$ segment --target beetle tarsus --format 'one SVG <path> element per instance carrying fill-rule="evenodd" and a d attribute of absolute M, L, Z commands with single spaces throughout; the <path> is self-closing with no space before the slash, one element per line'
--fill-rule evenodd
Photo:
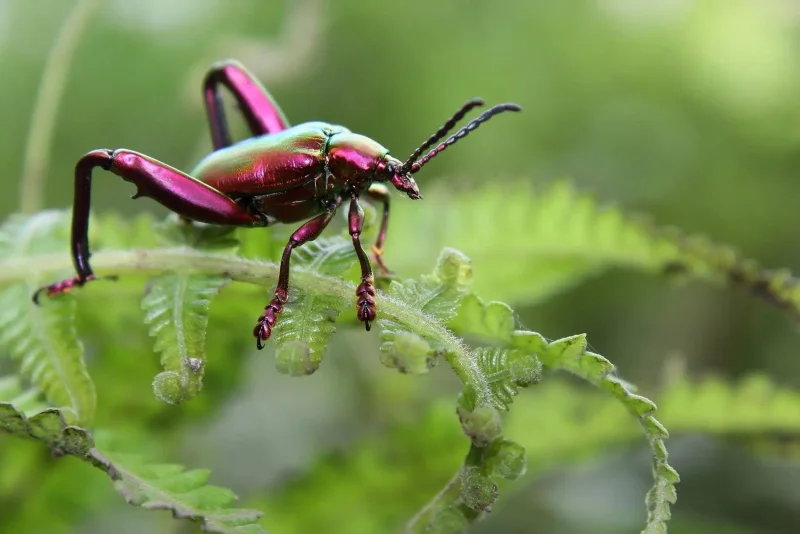
<path fill-rule="evenodd" d="M 280 300 L 276 297 L 266 306 L 265 310 L 259 318 L 256 326 L 254 329 L 254 335 L 257 341 L 257 348 L 260 350 L 264 348 L 263 342 L 267 341 L 270 337 L 272 332 L 272 328 L 277 321 L 278 316 L 283 310 L 283 306 Z"/>
<path fill-rule="evenodd" d="M 264 311 L 258 319 L 256 327 L 254 329 L 253 333 L 256 338 L 258 351 L 264 348 L 263 343 L 269 339 L 272 333 L 272 329 L 277 321 L 279 315 L 283 310 L 283 305 L 288 299 L 287 291 L 279 287 L 275 291 L 275 296 L 265 308 Z"/>
<path fill-rule="evenodd" d="M 356 291 L 356 297 L 357 315 L 359 320 L 365 323 L 368 332 L 371 327 L 371 322 L 375 320 L 376 314 L 376 302 L 375 297 L 376 293 L 372 279 L 362 281 Z"/>
<path fill-rule="evenodd" d="M 52 297 L 69 292 L 73 287 L 81 287 L 90 281 L 97 279 L 97 277 L 93 274 L 83 276 L 78 276 L 63 280 L 59 282 L 41 287 L 34 293 L 32 299 L 35 305 L 39 305 L 40 301 L 40 295 L 44 292 L 46 292 L 48 297 Z"/>

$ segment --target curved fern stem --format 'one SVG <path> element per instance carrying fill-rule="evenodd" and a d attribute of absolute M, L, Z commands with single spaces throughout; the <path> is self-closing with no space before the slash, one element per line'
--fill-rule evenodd
<path fill-rule="evenodd" d="M 278 264 L 251 260 L 224 254 L 204 252 L 185 247 L 160 249 L 125 251 L 103 251 L 95 253 L 92 258 L 95 272 L 99 274 L 140 275 L 151 275 L 174 271 L 224 275 L 233 280 L 267 286 L 274 284 L 278 273 Z M 461 380 L 475 389 L 476 405 L 492 404 L 492 393 L 484 376 L 479 370 L 477 359 L 462 342 L 437 320 L 417 308 L 382 292 L 378 301 L 378 310 L 382 317 L 403 325 L 413 332 L 424 332 L 444 349 L 445 357 Z M 16 258 L 0 263 L 0 286 L 34 273 L 42 277 L 49 273 L 56 273 L 70 268 L 69 258 L 62 254 L 50 254 L 24 258 Z M 302 269 L 296 269 L 292 276 L 292 285 L 307 293 L 326 295 L 349 301 L 354 299 L 355 285 L 339 278 L 323 275 Z M 92 291 L 91 285 L 81 291 Z"/>
<path fill-rule="evenodd" d="M 181 465 L 149 463 L 139 455 L 119 453 L 104 446 L 97 447 L 91 433 L 84 428 L 68 425 L 63 413 L 59 409 L 49 408 L 28 417 L 15 405 L 0 401 L 0 431 L 19 437 L 33 439 L 48 447 L 55 456 L 71 455 L 105 472 L 114 482 L 115 489 L 131 504 L 147 509 L 170 510 L 174 518 L 183 518 L 198 522 L 204 531 L 220 534 L 266 534 L 265 530 L 257 523 L 262 514 L 258 510 L 232 508 L 231 504 L 238 498 L 230 490 L 205 484 L 210 472 L 203 470 L 185 470 Z"/>

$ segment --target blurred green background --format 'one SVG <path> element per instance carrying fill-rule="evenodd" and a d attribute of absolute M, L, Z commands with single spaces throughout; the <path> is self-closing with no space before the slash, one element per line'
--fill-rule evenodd
<path fill-rule="evenodd" d="M 478 95 L 488 102 L 515 101 L 524 106 L 523 114 L 499 117 L 431 164 L 417 178 L 423 192 L 434 183 L 463 191 L 482 183 L 528 182 L 540 189 L 559 177 L 632 213 L 650 213 L 656 221 L 731 243 L 768 266 L 798 266 L 800 135 L 800 6 L 786 0 L 405 0 L 401 2 L 212 0 L 102 0 L 78 45 L 58 111 L 47 169 L 44 207 L 68 207 L 72 199 L 72 167 L 79 156 L 93 148 L 129 147 L 188 171 L 211 147 L 199 90 L 204 70 L 215 60 L 235 57 L 260 76 L 294 124 L 315 119 L 341 124 L 378 140 L 403 158 L 466 99 Z M 314 515 L 302 496 L 281 501 L 282 490 L 321 458 L 381 435 L 384 425 L 409 420 L 408 433 L 431 403 L 455 401 L 456 384 L 444 367 L 424 378 L 400 376 L 377 362 L 377 337 L 343 326 L 318 373 L 302 380 L 277 374 L 272 364 L 273 346 L 257 354 L 249 336 L 250 322 L 263 297 L 253 291 L 246 303 L 225 302 L 211 311 L 209 359 L 233 368 L 217 385 L 210 369 L 198 418 L 182 418 L 174 455 L 192 466 L 212 468 L 212 481 L 234 489 L 251 506 L 272 499 L 264 523 L 276 533 L 293 532 L 291 516 Z M 786 387 L 800 387 L 796 326 L 778 312 L 738 291 L 698 284 L 676 287 L 655 276 L 620 270 L 605 273 L 545 302 L 528 302 L 503 293 L 525 326 L 552 338 L 586 332 L 595 350 L 614 361 L 624 377 L 655 396 L 669 362 L 684 366 L 690 377 L 714 375 L 732 379 L 757 370 Z M 800 533 L 800 465 L 788 458 L 754 456 L 740 445 L 691 434 L 670 438 L 671 463 L 682 475 L 672 533 Z M 613 533 L 639 532 L 644 516 L 643 498 L 651 476 L 644 442 L 533 471 L 514 486 L 495 513 L 474 532 Z M 32 445 L 0 440 L 4 458 L 7 494 L 0 493 L 0 532 L 187 532 L 194 528 L 123 504 L 100 474 L 67 459 L 63 476 L 50 475 L 55 464 Z M 71 0 L 0 0 L 0 163 L 5 175 L 0 214 L 17 211 L 26 138 L 44 63 L 58 31 L 75 3 Z M 136 326 L 97 377 L 101 410 L 104 392 L 122 386 L 148 409 L 155 429 L 180 416 L 153 399 L 148 380 L 158 371 L 144 326 Z M 390 229 L 387 262 L 429 271 L 436 256 L 412 257 L 415 248 L 390 244 L 428 239 L 437 220 L 425 205 L 395 197 L 405 222 L 420 212 L 419 222 Z M 133 188 L 109 174 L 94 182 L 93 208 L 110 213 L 164 212 L 150 200 L 129 201 Z M 339 510 L 342 522 L 322 524 L 317 531 L 348 532 L 346 518 L 367 518 L 382 507 L 405 510 L 398 498 L 421 504 L 436 486 L 420 485 L 419 490 L 373 502 L 353 500 Z M 102 320 L 88 317 L 81 332 L 88 346 L 114 346 L 102 336 Z M 392 473 L 391 454 L 362 467 L 376 481 Z M 435 429 L 421 424 L 409 447 L 436 446 Z M 82 497 L 62 484 L 78 471 L 94 488 Z M 214 330 L 241 329 L 241 344 L 218 346 Z M 320 501 L 352 490 L 340 484 L 347 476 L 314 494 Z M 127 319 L 140 323 L 135 295 Z M 474 267 L 490 288 L 491 274 Z M 142 415 L 117 411 L 105 418 Z M 27 480 L 22 490 L 7 481 Z"/>

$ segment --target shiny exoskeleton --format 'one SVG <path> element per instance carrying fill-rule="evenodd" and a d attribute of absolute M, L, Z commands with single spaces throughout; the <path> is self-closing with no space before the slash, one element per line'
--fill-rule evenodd
<path fill-rule="evenodd" d="M 290 258 L 293 249 L 317 238 L 326 227 L 341 204 L 349 200 L 349 230 L 361 269 L 361 282 L 356 291 L 357 317 L 369 328 L 376 315 L 374 279 L 370 262 L 359 241 L 364 218 L 358 199 L 364 194 L 383 204 L 383 213 L 378 238 L 373 246 L 374 260 L 382 271 L 389 272 L 381 257 L 388 226 L 389 192 L 387 182 L 413 199 L 422 198 L 412 175 L 436 155 L 500 112 L 521 110 L 516 104 L 500 104 L 489 109 L 422 157 L 422 153 L 443 138 L 468 111 L 484 103 L 479 99 L 470 100 L 404 162 L 390 155 L 387 149 L 371 139 L 340 126 L 319 122 L 309 122 L 292 127 L 266 89 L 241 65 L 231 60 L 213 66 L 205 78 L 203 91 L 214 151 L 202 160 L 191 173 L 187 174 L 145 155 L 126 149 L 98 149 L 87 153 L 76 164 L 71 246 L 77 276 L 39 289 L 34 296 L 36 303 L 42 290 L 52 297 L 96 279 L 89 263 L 88 229 L 92 170 L 98 167 L 111 172 L 136 185 L 136 197 L 150 197 L 188 221 L 222 225 L 262 227 L 277 223 L 306 222 L 293 233 L 283 252 L 274 296 L 258 319 L 254 332 L 260 350 L 288 299 Z M 236 143 L 231 140 L 220 94 L 221 87 L 227 88 L 239 104 L 253 137 Z"/>

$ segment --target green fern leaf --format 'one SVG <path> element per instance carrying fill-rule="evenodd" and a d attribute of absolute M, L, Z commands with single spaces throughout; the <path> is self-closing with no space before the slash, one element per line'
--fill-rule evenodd
<path fill-rule="evenodd" d="M 615 376 L 615 368 L 606 358 L 588 351 L 585 334 L 550 342 L 537 333 L 515 329 L 515 323 L 511 309 L 502 303 L 490 303 L 485 306 L 479 298 L 471 296 L 463 302 L 458 316 L 450 322 L 451 328 L 469 337 L 469 332 L 476 332 L 473 336 L 483 342 L 517 351 L 524 355 L 535 355 L 546 370 L 564 370 L 576 375 L 610 393 L 628 409 L 638 420 L 653 453 L 653 471 L 655 482 L 646 497 L 648 517 L 645 533 L 663 532 L 670 517 L 670 505 L 676 501 L 675 484 L 679 483 L 679 476 L 668 463 L 664 441 L 668 436 L 667 431 L 654 416 L 656 405 L 647 398 L 634 394 L 630 385 Z M 525 360 L 521 359 L 521 370 L 526 369 Z"/>
<path fill-rule="evenodd" d="M 150 325 L 149 334 L 155 338 L 154 350 L 161 353 L 161 363 L 165 370 L 154 378 L 153 387 L 156 396 L 163 401 L 172 404 L 179 404 L 192 398 L 201 390 L 205 364 L 205 341 L 209 307 L 212 299 L 228 281 L 220 277 L 211 275 L 194 275 L 170 274 L 153 279 L 148 293 L 142 301 L 142 307 L 145 312 L 145 322 Z"/>
<path fill-rule="evenodd" d="M 496 348 L 484 348 L 476 349 L 478 364 L 486 377 L 494 396 L 500 400 L 506 408 L 518 393 L 519 388 L 527 387 L 539 381 L 541 377 L 542 365 L 536 354 L 521 350 L 511 350 Z"/>
<path fill-rule="evenodd" d="M 113 481 L 118 492 L 131 504 L 147 509 L 170 510 L 175 518 L 185 518 L 200 522 L 205 531 L 224 534 L 253 534 L 265 532 L 257 523 L 262 513 L 254 510 L 234 509 L 228 507 L 237 497 L 227 489 L 205 485 L 209 473 L 204 470 L 184 471 L 181 466 L 170 464 L 148 464 L 141 456 L 106 451 L 96 448 L 91 434 L 83 428 L 68 425 L 60 410 L 48 409 L 28 418 L 11 403 L 0 403 L 0 429 L 15 436 L 31 438 L 44 444 L 58 455 L 72 455 L 106 472 Z"/>
<path fill-rule="evenodd" d="M 634 393 L 631 386 L 615 376 L 615 368 L 606 358 L 586 350 L 587 346 L 585 335 L 578 335 L 548 343 L 540 335 L 528 332 L 519 332 L 515 334 L 514 346 L 525 347 L 525 351 L 536 351 L 546 369 L 557 370 L 565 370 L 578 376 L 609 393 L 626 407 L 633 416 L 637 418 L 653 453 L 653 468 L 654 484 L 646 495 L 647 523 L 643 533 L 650 534 L 666 532 L 666 525 L 671 516 L 670 505 L 675 503 L 677 496 L 675 485 L 680 481 L 678 473 L 669 465 L 667 451 L 663 441 L 669 436 L 667 430 L 654 416 L 656 405 L 648 399 Z"/>
<path fill-rule="evenodd" d="M 153 389 L 158 399 L 171 404 L 179 404 L 193 398 L 202 388 L 206 357 L 205 344 L 210 302 L 230 280 L 222 276 L 197 274 L 183 272 L 158 276 L 150 280 L 147 293 L 142 302 L 146 322 L 150 327 L 149 333 L 155 340 L 154 349 L 161 354 L 161 363 L 165 370 L 154 378 Z M 172 216 L 159 226 L 159 235 L 166 244 L 191 247 L 203 250 L 229 252 L 234 252 L 238 243 L 231 238 L 233 230 L 229 228 L 185 223 Z"/>
<path fill-rule="evenodd" d="M 676 256 L 676 247 L 664 247 L 644 225 L 626 218 L 617 210 L 599 208 L 591 197 L 578 194 L 568 182 L 562 181 L 539 192 L 526 183 L 492 184 L 469 188 L 455 194 L 449 188 L 433 188 L 425 192 L 426 211 L 399 204 L 392 216 L 396 227 L 428 229 L 424 241 L 418 238 L 419 232 L 407 232 L 393 236 L 387 247 L 387 256 L 401 272 L 419 272 L 424 266 L 412 262 L 432 255 L 443 246 L 453 246 L 471 257 L 478 273 L 475 279 L 475 293 L 514 302 L 532 302 L 541 301 L 613 266 L 626 266 L 658 271 L 662 263 Z M 413 249 L 415 254 L 403 254 Z"/>
<path fill-rule="evenodd" d="M 735 383 L 731 383 L 718 377 L 713 377 L 697 382 L 680 379 L 670 380 L 659 398 L 660 412 L 664 420 L 669 422 L 673 431 L 682 433 L 703 432 L 722 436 L 763 438 L 768 439 L 773 435 L 783 437 L 800 436 L 800 391 L 778 386 L 768 377 L 760 374 L 752 374 Z"/>
<path fill-rule="evenodd" d="M 332 452 L 285 480 L 281 485 L 250 500 L 251 504 L 264 508 L 277 532 L 298 533 L 326 530 L 366 534 L 395 531 L 408 509 L 425 506 L 421 495 L 434 493 L 445 482 L 462 459 L 459 451 L 464 435 L 453 421 L 451 402 L 440 398 L 412 419 L 399 418 L 391 422 L 382 433 L 366 437 L 344 450 Z M 526 448 L 528 469 L 525 479 L 502 487 L 504 498 L 497 501 L 492 514 L 502 513 L 502 506 L 514 507 L 521 501 L 507 498 L 521 491 L 553 466 L 564 468 L 619 448 L 626 448 L 641 436 L 617 400 L 598 390 L 578 388 L 571 383 L 552 377 L 516 399 L 514 408 L 504 418 L 504 430 Z M 772 435 L 788 438 L 800 435 L 800 393 L 787 387 L 778 387 L 764 376 L 754 375 L 733 384 L 717 377 L 701 381 L 671 380 L 658 395 L 659 417 L 674 435 L 705 433 L 740 440 L 750 436 L 768 439 Z M 342 508 L 364 519 L 354 526 L 349 516 L 341 516 Z M 315 514 L 296 514 L 293 510 L 315 508 Z M 330 487 L 344 488 L 330 499 Z M 418 470 L 421 461 L 430 469 Z M 446 511 L 454 522 L 459 518 Z"/>
<path fill-rule="evenodd" d="M 136 455 L 115 453 L 105 455 L 118 476 L 115 481 L 115 488 L 130 504 L 148 509 L 170 510 L 175 518 L 185 518 L 201 522 L 203 530 L 216 533 L 231 533 L 240 534 L 263 533 L 264 531 L 257 523 L 262 514 L 257 510 L 235 509 L 228 507 L 238 498 L 230 490 L 216 486 L 205 485 L 211 472 L 202 469 L 185 471 L 182 466 L 175 464 L 147 464 L 144 459 Z"/>
<path fill-rule="evenodd" d="M 51 299 L 43 298 L 39 307 L 32 303 L 31 296 L 38 288 L 53 280 L 42 280 L 36 271 L 31 271 L 23 281 L 9 286 L 0 292 L 0 347 L 20 363 L 20 375 L 28 379 L 44 393 L 50 405 L 61 407 L 70 422 L 89 424 L 94 418 L 96 403 L 95 388 L 84 363 L 82 345 L 78 340 L 75 328 L 75 301 L 73 296 L 68 294 Z M 0 258 L 11 263 L 16 259 L 50 253 L 54 250 L 68 250 L 67 234 L 69 213 L 48 210 L 29 217 L 13 216 L 0 229 Z"/>
<path fill-rule="evenodd" d="M 23 389 L 22 384 L 17 376 L 13 375 L 12 376 L 0 377 L 0 401 L 11 403 L 21 411 L 26 414 L 37 412 L 45 408 L 41 400 L 41 392 L 35 388 Z"/>
<path fill-rule="evenodd" d="M 512 348 L 515 321 L 512 309 L 504 303 L 492 302 L 486 305 L 475 294 L 470 294 L 461 302 L 457 315 L 447 323 L 450 328 L 478 346 L 474 351 L 482 373 L 486 377 L 494 397 L 501 402 L 501 408 L 506 409 L 520 388 L 528 386 L 540 380 L 542 365 L 535 352 Z"/>
<path fill-rule="evenodd" d="M 625 215 L 619 209 L 601 206 L 589 195 L 579 193 L 569 182 L 563 180 L 537 191 L 527 183 L 492 184 L 469 188 L 454 194 L 451 187 L 432 188 L 424 193 L 428 210 L 419 210 L 401 202 L 393 212 L 394 227 L 425 229 L 425 240 L 418 239 L 420 232 L 410 231 L 393 235 L 387 246 L 387 256 L 399 272 L 424 273 L 425 266 L 419 261 L 434 254 L 443 246 L 454 246 L 471 257 L 478 272 L 474 285 L 475 293 L 512 302 L 540 302 L 608 269 L 623 268 L 673 276 L 693 277 L 717 283 L 742 286 L 758 298 L 800 319 L 800 283 L 786 270 L 767 271 L 756 262 L 742 257 L 731 247 L 714 243 L 704 237 L 688 237 L 671 228 L 659 228 L 639 218 Z"/>
<path fill-rule="evenodd" d="M 161 226 L 152 213 L 142 213 L 132 217 L 126 217 L 114 212 L 98 214 L 96 224 L 93 220 L 91 227 L 96 234 L 96 250 L 122 250 L 136 248 L 155 248 L 159 243 L 159 237 L 156 230 Z"/>
<path fill-rule="evenodd" d="M 349 302 L 335 296 L 318 293 L 312 294 L 295 287 L 291 287 L 288 301 L 274 330 L 273 337 L 277 345 L 276 354 L 276 367 L 280 372 L 294 376 L 310 375 L 318 369 L 331 336 L 334 332 L 336 319 L 351 303 L 355 304 L 355 297 Z M 341 276 L 355 264 L 356 258 L 352 243 L 340 236 L 330 238 L 320 238 L 294 250 L 292 258 L 292 269 L 300 271 L 311 272 L 327 276 Z"/>
<path fill-rule="evenodd" d="M 470 260 L 458 251 L 446 248 L 442 251 L 432 274 L 402 282 L 392 281 L 388 291 L 389 296 L 406 305 L 418 310 L 433 319 L 445 323 L 456 315 L 460 303 L 469 292 L 472 280 L 472 269 Z M 386 366 L 395 368 L 403 372 L 425 373 L 436 363 L 436 359 L 445 349 L 431 337 L 410 332 L 394 320 L 379 316 L 378 323 L 381 328 L 381 360 Z"/>

